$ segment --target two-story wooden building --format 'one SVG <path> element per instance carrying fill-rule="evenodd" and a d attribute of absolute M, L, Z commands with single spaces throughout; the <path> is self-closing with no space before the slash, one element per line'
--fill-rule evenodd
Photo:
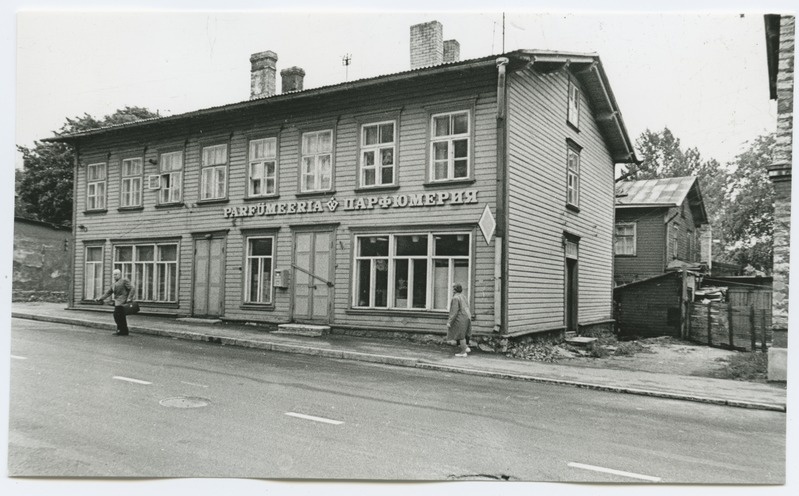
<path fill-rule="evenodd" d="M 269 323 L 304 322 L 359 329 L 444 332 L 452 283 L 461 283 L 472 304 L 474 332 L 514 335 L 608 324 L 612 322 L 614 163 L 636 162 L 631 142 L 598 55 L 528 50 L 459 61 L 457 41 L 442 41 L 440 23 L 433 22 L 411 27 L 411 71 L 303 90 L 304 70 L 294 67 L 281 71 L 283 92 L 276 94 L 276 53 L 265 52 L 251 56 L 251 99 L 238 103 L 52 138 L 76 147 L 74 226 L 75 255 L 71 307 L 91 308 L 116 267 L 132 280 L 143 311 Z"/>
<path fill-rule="evenodd" d="M 708 226 L 708 219 L 697 178 L 693 176 L 619 182 L 616 187 L 615 262 L 614 277 L 617 284 L 624 284 L 661 275 L 671 268 L 692 267 L 708 263 L 710 251 L 709 246 L 702 250 L 701 242 L 710 243 L 710 238 L 701 236 Z"/>

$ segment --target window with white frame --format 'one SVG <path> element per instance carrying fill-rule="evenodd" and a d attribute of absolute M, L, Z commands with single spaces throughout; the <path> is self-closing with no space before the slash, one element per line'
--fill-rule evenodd
<path fill-rule="evenodd" d="M 431 117 L 431 176 L 433 181 L 441 181 L 468 178 L 470 171 L 470 114 L 467 110 L 448 113 L 436 114 Z"/>
<path fill-rule="evenodd" d="M 361 187 L 393 185 L 395 181 L 395 158 L 396 126 L 394 121 L 362 125 L 361 137 Z"/>
<path fill-rule="evenodd" d="M 444 311 L 448 309 L 453 284 L 461 283 L 468 297 L 471 280 L 471 235 L 467 233 L 425 233 L 356 236 L 355 277 L 353 306 L 360 308 L 383 308 L 413 310 L 437 310 Z"/>
<path fill-rule="evenodd" d="M 103 288 L 103 246 L 86 246 L 85 251 L 84 295 L 84 299 L 91 300 L 98 298 L 104 293 Z"/>
<path fill-rule="evenodd" d="M 277 193 L 276 186 L 276 170 L 277 164 L 276 160 L 277 142 L 277 138 L 264 138 L 249 141 L 249 167 L 248 196 L 254 197 L 274 195 Z"/>
<path fill-rule="evenodd" d="M 226 179 L 228 155 L 228 149 L 226 144 L 218 144 L 220 145 L 207 146 L 202 148 L 201 169 L 201 179 L 200 200 L 221 199 L 226 198 Z"/>
<path fill-rule="evenodd" d="M 87 164 L 87 210 L 102 210 L 106 208 L 106 163 Z"/>
<path fill-rule="evenodd" d="M 161 185 L 159 192 L 159 203 L 163 204 L 174 203 L 178 203 L 182 201 L 182 184 L 183 154 L 182 150 L 161 154 L 160 159 Z"/>
<path fill-rule="evenodd" d="M 128 278 L 134 287 L 135 297 L 138 301 L 159 302 L 177 302 L 177 285 L 178 247 L 177 243 L 142 243 L 130 245 L 118 245 L 114 247 L 114 269 L 120 270 L 123 277 Z"/>
<path fill-rule="evenodd" d="M 579 207 L 580 185 L 580 152 L 574 147 L 570 145 L 567 148 L 567 203 L 575 207 Z"/>
<path fill-rule="evenodd" d="M 248 237 L 247 244 L 246 267 L 246 280 L 245 303 L 253 303 L 268 304 L 272 302 L 272 277 L 274 253 L 274 238 L 271 236 Z"/>
<path fill-rule="evenodd" d="M 617 223 L 615 226 L 615 255 L 625 255 L 636 256 L 636 223 L 628 223 Z"/>
<path fill-rule="evenodd" d="M 579 122 L 580 96 L 581 94 L 579 89 L 574 82 L 570 79 L 568 90 L 568 102 L 567 121 L 575 127 L 579 129 Z"/>
<path fill-rule="evenodd" d="M 121 172 L 120 205 L 124 207 L 142 206 L 142 179 L 143 163 L 141 158 L 134 158 L 132 159 L 123 159 L 121 166 Z"/>
<path fill-rule="evenodd" d="M 301 175 L 300 182 L 301 186 L 300 191 L 305 192 L 326 191 L 332 189 L 332 141 L 333 133 L 331 129 L 321 131 L 302 133 L 302 140 Z"/>

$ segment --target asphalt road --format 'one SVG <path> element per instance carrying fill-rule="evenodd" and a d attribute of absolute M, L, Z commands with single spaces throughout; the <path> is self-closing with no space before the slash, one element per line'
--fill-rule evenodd
<path fill-rule="evenodd" d="M 185 477 L 431 480 L 485 479 L 539 481 L 771 484 L 784 481 L 785 414 L 570 388 L 229 347 L 138 335 L 120 338 L 101 330 L 14 319 L 12 323 L 8 469 L 10 476 L 97 477 Z"/>

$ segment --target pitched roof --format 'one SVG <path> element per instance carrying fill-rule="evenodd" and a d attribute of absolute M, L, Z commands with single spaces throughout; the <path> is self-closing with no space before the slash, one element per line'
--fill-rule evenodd
<path fill-rule="evenodd" d="M 696 176 L 679 177 L 633 181 L 623 181 L 616 184 L 616 207 L 676 207 L 682 205 L 687 199 L 697 222 L 702 223 L 707 223 L 707 216 Z"/>
<path fill-rule="evenodd" d="M 424 67 L 401 72 L 297 91 L 250 99 L 244 101 L 172 115 L 46 138 L 41 141 L 75 143 L 85 138 L 128 129 L 138 129 L 151 126 L 168 125 L 180 121 L 205 116 L 213 116 L 228 112 L 314 97 L 345 93 L 393 82 L 402 82 L 419 77 L 493 66 L 500 57 L 509 58 L 513 67 L 519 68 L 532 65 L 544 68 L 568 66 L 579 80 L 584 83 L 597 115 L 597 124 L 606 140 L 613 159 L 617 163 L 638 163 L 633 146 L 598 54 L 591 54 L 542 50 L 517 50 L 501 55 L 491 55 L 485 57 Z"/>

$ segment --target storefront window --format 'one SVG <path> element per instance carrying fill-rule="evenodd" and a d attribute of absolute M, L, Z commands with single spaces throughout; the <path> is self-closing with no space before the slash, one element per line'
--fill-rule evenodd
<path fill-rule="evenodd" d="M 273 259 L 273 237 L 248 238 L 247 251 L 247 259 L 246 302 L 267 304 L 272 302 L 272 281 Z"/>
<path fill-rule="evenodd" d="M 123 277 L 129 279 L 134 288 L 134 298 L 139 301 L 162 302 L 177 302 L 177 244 L 150 244 L 115 246 L 114 253 L 114 268 L 121 271 Z"/>
<path fill-rule="evenodd" d="M 369 235 L 357 237 L 355 273 L 356 288 L 353 307 L 431 310 L 444 310 L 448 308 L 452 284 L 461 282 L 468 296 L 470 284 L 470 258 L 471 238 L 469 233 L 438 234 L 420 233 L 397 235 Z"/>
<path fill-rule="evenodd" d="M 87 246 L 86 251 L 84 287 L 84 299 L 90 300 L 100 297 L 103 293 L 103 246 Z"/>

